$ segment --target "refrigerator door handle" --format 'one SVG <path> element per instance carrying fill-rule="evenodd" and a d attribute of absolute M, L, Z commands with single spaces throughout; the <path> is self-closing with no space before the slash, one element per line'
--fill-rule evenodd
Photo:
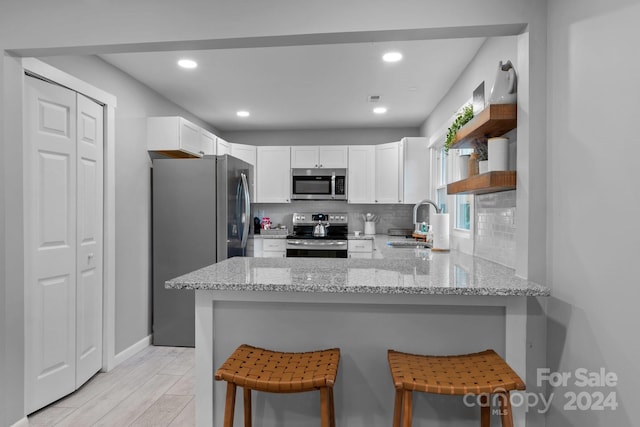
<path fill-rule="evenodd" d="M 250 226 L 249 222 L 251 209 L 250 204 L 250 195 L 248 181 L 245 173 L 241 172 L 241 179 L 243 188 L 244 198 L 244 211 L 242 215 L 241 221 L 243 225 L 242 239 L 241 246 L 244 250 L 246 248 Z"/>

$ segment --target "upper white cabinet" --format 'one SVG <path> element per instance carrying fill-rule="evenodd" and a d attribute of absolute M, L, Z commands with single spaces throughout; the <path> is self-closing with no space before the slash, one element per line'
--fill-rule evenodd
<path fill-rule="evenodd" d="M 256 182 L 257 166 L 256 168 L 257 160 L 257 150 L 255 146 L 243 144 L 230 143 L 230 155 L 246 162 L 250 164 L 254 167 L 251 184 L 253 189 L 252 194 L 252 202 L 256 202 Z"/>
<path fill-rule="evenodd" d="M 171 157 L 200 157 L 205 154 L 205 147 L 201 138 L 201 128 L 185 119 L 181 117 L 151 117 L 147 119 L 147 146 L 149 151 L 156 151 Z"/>
<path fill-rule="evenodd" d="M 256 164 L 257 154 L 256 146 L 248 145 L 244 144 L 230 143 L 230 150 L 229 154 L 250 164 L 254 166 L 254 168 Z"/>
<path fill-rule="evenodd" d="M 421 200 L 430 197 L 429 191 L 430 185 L 430 165 L 429 156 L 428 139 L 423 137 L 406 137 L 402 139 L 404 154 L 404 194 L 403 203 L 408 204 L 414 204 Z"/>
<path fill-rule="evenodd" d="M 375 145 L 348 146 L 348 202 L 353 203 L 370 204 L 375 203 Z"/>
<path fill-rule="evenodd" d="M 291 146 L 265 146 L 263 147 L 257 147 L 257 163 L 256 167 L 257 171 L 256 176 L 257 183 L 256 194 L 256 202 L 261 203 L 290 203 L 291 183 Z"/>
<path fill-rule="evenodd" d="M 377 145 L 375 147 L 375 203 L 402 203 L 404 195 L 404 166 L 403 141 L 395 142 Z"/>
<path fill-rule="evenodd" d="M 231 143 L 230 143 L 219 137 L 218 136 L 216 141 L 217 143 L 216 154 L 219 155 L 231 154 Z"/>
<path fill-rule="evenodd" d="M 347 168 L 348 164 L 348 146 L 291 146 L 291 167 L 294 168 Z"/>
<path fill-rule="evenodd" d="M 216 136 L 210 132 L 204 129 L 201 129 L 200 139 L 202 147 L 202 151 L 204 152 L 204 155 L 216 155 Z"/>

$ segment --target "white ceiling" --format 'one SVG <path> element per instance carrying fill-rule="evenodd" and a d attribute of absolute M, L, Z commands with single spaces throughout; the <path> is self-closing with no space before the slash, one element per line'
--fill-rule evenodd
<path fill-rule="evenodd" d="M 101 55 L 104 60 L 119 68 L 221 131 L 250 130 L 394 127 L 419 127 L 449 89 L 484 42 L 485 38 L 459 38 L 452 39 L 253 48 L 109 54 Z M 399 63 L 384 63 L 381 54 L 391 50 L 400 51 L 404 57 Z M 177 67 L 176 62 L 182 58 L 195 59 L 199 65 L 195 70 L 185 70 Z M 387 107 L 388 113 L 376 116 L 371 110 L 378 105 Z M 249 118 L 238 118 L 235 113 L 242 108 L 251 112 Z M 381 95 L 381 101 L 376 104 L 368 102 L 368 95 Z"/>

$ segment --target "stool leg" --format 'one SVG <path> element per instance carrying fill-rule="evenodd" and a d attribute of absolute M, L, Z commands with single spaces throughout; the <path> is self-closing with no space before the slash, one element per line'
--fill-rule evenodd
<path fill-rule="evenodd" d="M 334 403 L 333 388 L 329 386 L 328 392 L 329 390 L 329 399 L 330 419 L 330 427 L 335 427 L 335 414 Z"/>
<path fill-rule="evenodd" d="M 491 413 L 490 412 L 491 406 L 489 396 L 490 395 L 484 394 L 480 396 L 481 414 L 481 427 L 490 427 L 490 417 Z"/>
<path fill-rule="evenodd" d="M 394 410 L 393 421 L 393 427 L 400 427 L 401 425 L 402 412 L 403 398 L 403 389 L 397 389 L 395 396 Z"/>
<path fill-rule="evenodd" d="M 510 400 L 510 392 L 501 393 L 499 397 L 501 418 L 502 427 L 513 427 L 513 420 L 511 407 Z"/>
<path fill-rule="evenodd" d="M 244 419 L 245 427 L 252 427 L 252 412 L 251 393 L 251 389 L 245 387 L 243 390 L 244 410 Z"/>
<path fill-rule="evenodd" d="M 403 401 L 404 405 L 403 412 L 403 427 L 411 427 L 412 423 L 412 391 L 408 390 L 404 391 Z"/>
<path fill-rule="evenodd" d="M 225 407 L 224 422 L 224 427 L 233 427 L 234 413 L 235 405 L 236 385 L 228 381 L 227 387 Z"/>
<path fill-rule="evenodd" d="M 321 406 L 321 427 L 330 427 L 329 417 L 328 390 L 327 386 L 320 388 Z"/>

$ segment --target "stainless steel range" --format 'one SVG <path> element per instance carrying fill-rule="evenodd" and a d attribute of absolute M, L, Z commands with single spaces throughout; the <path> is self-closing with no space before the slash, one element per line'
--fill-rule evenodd
<path fill-rule="evenodd" d="M 347 242 L 348 222 L 348 217 L 346 213 L 293 213 L 293 235 L 287 236 L 286 247 L 286 257 L 312 257 L 335 258 L 347 258 L 347 254 L 348 246 Z"/>

